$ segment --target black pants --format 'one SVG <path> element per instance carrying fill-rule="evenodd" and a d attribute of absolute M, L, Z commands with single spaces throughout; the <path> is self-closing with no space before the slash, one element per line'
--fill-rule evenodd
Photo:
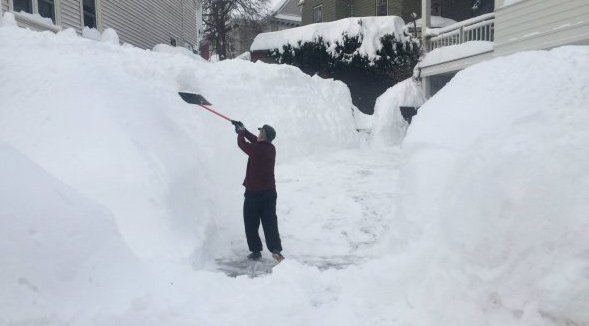
<path fill-rule="evenodd" d="M 245 229 L 248 246 L 251 252 L 258 252 L 262 251 L 262 243 L 258 233 L 259 226 L 261 220 L 268 250 L 272 252 L 278 251 L 282 251 L 282 247 L 277 224 L 276 205 L 277 194 L 275 190 L 268 190 L 270 191 L 250 192 L 246 191 L 243 210 Z"/>

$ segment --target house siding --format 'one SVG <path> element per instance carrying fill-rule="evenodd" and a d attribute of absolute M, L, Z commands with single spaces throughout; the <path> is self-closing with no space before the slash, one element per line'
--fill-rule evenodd
<path fill-rule="evenodd" d="M 194 0 L 183 0 L 182 2 L 183 10 L 182 15 L 183 13 L 182 32 L 184 42 L 189 43 L 194 49 L 198 50 L 197 37 L 196 5 Z"/>
<path fill-rule="evenodd" d="M 403 14 L 403 10 L 407 1 L 395 0 L 388 0 L 388 15 L 398 16 L 402 17 L 405 21 L 405 17 Z"/>
<path fill-rule="evenodd" d="M 495 54 L 500 55 L 531 49 L 544 49 L 567 44 L 589 44 L 589 2 L 585 0 L 571 0 L 567 1 L 555 0 L 527 0 L 509 6 L 498 8 L 495 14 Z"/>
<path fill-rule="evenodd" d="M 352 14 L 354 17 L 358 17 L 373 16 L 376 14 L 376 0 L 353 0 L 352 3 L 353 8 L 352 10 Z"/>
<path fill-rule="evenodd" d="M 322 3 L 324 7 L 323 10 L 323 21 L 325 22 L 350 17 L 350 10 L 349 6 L 351 5 L 351 17 L 363 17 L 376 15 L 376 0 L 306 0 L 303 6 L 302 21 L 303 25 L 312 24 L 312 8 Z M 411 15 L 414 11 L 419 17 L 421 12 L 421 2 L 416 0 L 388 0 L 388 15 L 400 16 L 407 22 L 412 20 Z M 470 14 L 468 10 L 468 4 L 459 5 L 446 1 L 449 11 L 458 11 L 453 15 L 461 17 Z"/>
<path fill-rule="evenodd" d="M 167 1 L 163 3 L 156 0 L 130 0 L 126 1 L 105 0 L 101 2 L 101 19 L 103 28 L 114 28 L 119 35 L 120 40 L 138 47 L 149 49 L 160 43 L 170 44 L 170 38 L 175 38 L 179 47 L 185 43 L 196 44 L 196 6 L 194 0 Z"/>
<path fill-rule="evenodd" d="M 338 20 L 344 18 L 350 17 L 350 5 L 351 5 L 349 0 L 341 0 L 336 2 L 336 20 Z"/>
<path fill-rule="evenodd" d="M 0 8 L 2 12 L 4 12 L 8 11 L 8 0 L 0 0 Z"/>
<path fill-rule="evenodd" d="M 302 16 L 303 21 L 303 25 L 312 24 L 313 22 L 313 8 L 319 5 L 323 5 L 322 13 L 323 17 L 323 22 L 325 22 L 337 20 L 336 11 L 336 0 L 306 0 L 303 9 Z"/>
<path fill-rule="evenodd" d="M 61 7 L 60 16 L 62 28 L 74 28 L 79 34 L 81 31 L 82 22 L 81 11 L 81 1 L 77 0 L 61 0 Z"/>
<path fill-rule="evenodd" d="M 279 14 L 291 15 L 296 16 L 300 16 L 301 14 L 301 10 L 297 0 L 288 0 L 285 6 L 283 6 L 279 12 Z"/>

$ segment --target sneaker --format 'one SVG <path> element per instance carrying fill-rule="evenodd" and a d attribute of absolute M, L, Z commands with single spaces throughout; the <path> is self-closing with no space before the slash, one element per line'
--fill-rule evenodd
<path fill-rule="evenodd" d="M 280 262 L 286 258 L 279 252 L 277 251 L 272 253 L 272 257 L 278 262 Z"/>
<path fill-rule="evenodd" d="M 250 260 L 259 260 L 261 257 L 261 252 L 253 252 L 251 253 L 246 257 Z"/>

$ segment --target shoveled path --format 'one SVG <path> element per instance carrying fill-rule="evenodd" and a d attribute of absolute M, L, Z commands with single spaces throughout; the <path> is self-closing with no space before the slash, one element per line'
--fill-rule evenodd
<path fill-rule="evenodd" d="M 277 166 L 276 170 L 278 194 L 277 214 L 284 251 L 286 257 L 320 269 L 341 268 L 364 261 L 379 254 L 378 242 L 389 227 L 390 216 L 395 213 L 397 193 L 397 182 L 400 163 L 400 149 L 396 147 L 381 149 L 363 149 L 345 150 L 323 155 L 316 155 Z M 265 250 L 263 261 L 254 266 L 245 260 L 237 260 L 233 257 L 224 257 L 217 259 L 217 268 L 231 276 L 245 274 L 254 276 L 270 272 L 273 265 L 271 257 Z M 236 239 L 230 242 L 232 247 L 246 255 L 248 251 L 243 251 L 244 239 Z"/>

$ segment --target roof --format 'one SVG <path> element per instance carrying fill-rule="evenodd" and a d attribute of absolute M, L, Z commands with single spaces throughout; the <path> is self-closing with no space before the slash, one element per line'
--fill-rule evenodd
<path fill-rule="evenodd" d="M 302 20 L 301 14 L 300 10 L 298 6 L 298 0 L 270 0 L 270 15 L 278 19 L 283 20 L 297 22 L 301 22 Z"/>

